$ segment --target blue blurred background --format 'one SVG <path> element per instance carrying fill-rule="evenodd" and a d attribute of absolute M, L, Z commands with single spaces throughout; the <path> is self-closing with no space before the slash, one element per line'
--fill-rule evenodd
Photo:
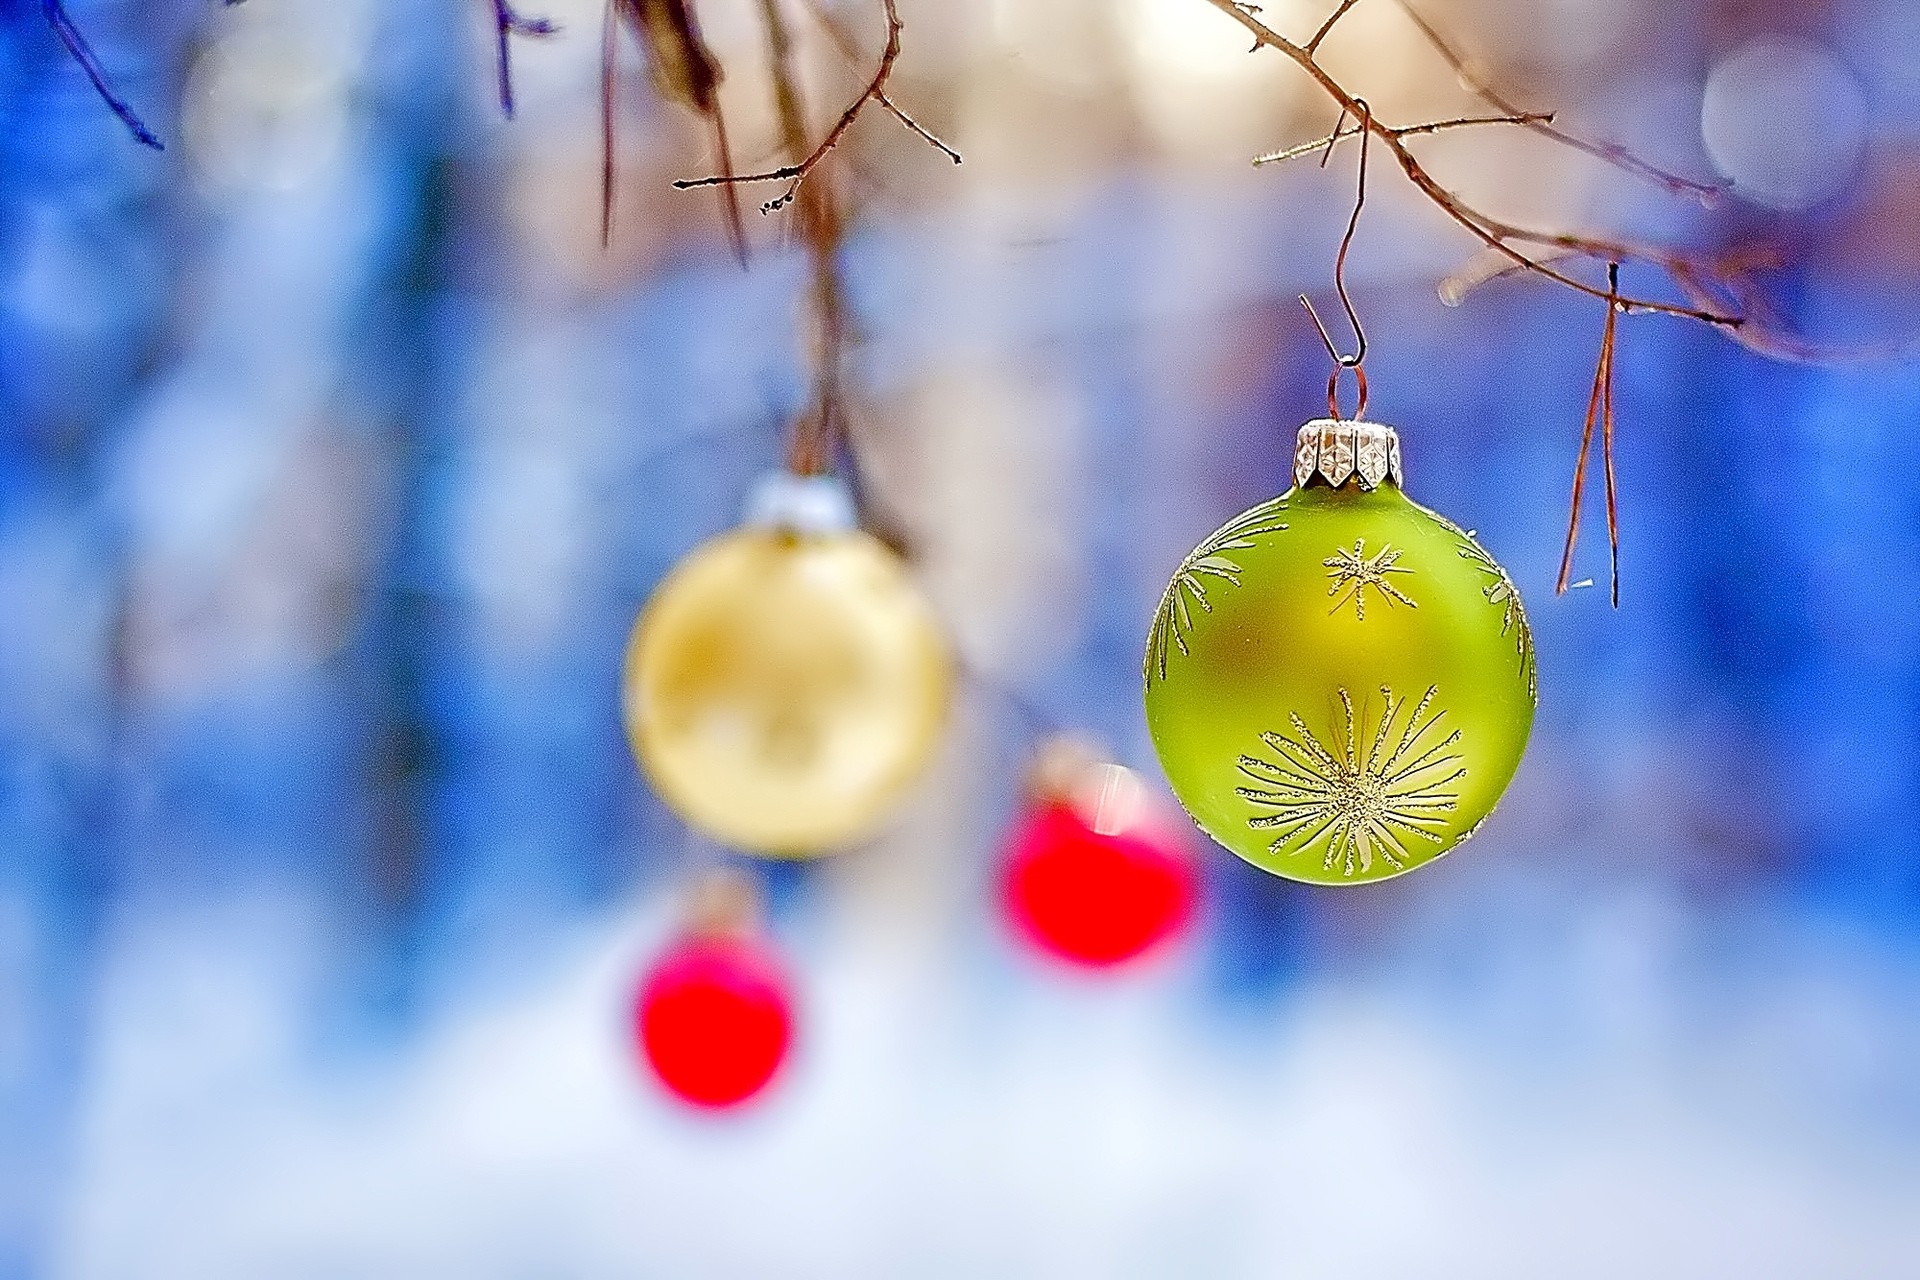
<path fill-rule="evenodd" d="M 1200 0 L 910 0 L 897 96 L 965 153 L 957 169 L 876 113 L 835 161 L 859 217 L 844 258 L 861 322 L 854 446 L 875 513 L 903 537 L 969 671 L 941 760 L 884 839 L 817 866 L 761 868 L 803 1018 L 792 1067 L 758 1106 L 718 1121 L 677 1109 L 635 1065 L 627 1019 L 635 975 L 675 928 L 689 875 L 728 857 L 688 833 L 643 787 L 617 725 L 618 658 L 634 612 L 669 564 L 730 522 L 805 397 L 799 262 L 780 219 L 754 217 L 752 268 L 731 263 L 711 196 L 668 186 L 708 168 L 703 130 L 627 82 L 617 243 L 598 247 L 598 4 L 553 0 L 560 35 L 517 47 L 521 118 L 504 122 L 492 98 L 491 9 L 477 0 L 83 0 L 70 7 L 167 151 L 136 147 L 26 0 L 0 0 L 0 1276 L 93 1278 L 769 1276 L 1915 1276 L 1920 1265 L 1920 655 L 1920 366 L 1774 364 L 1688 323 L 1630 316 L 1619 355 L 1622 608 L 1607 608 L 1602 526 L 1590 523 L 1570 594 L 1551 594 L 1601 310 L 1544 285 L 1505 280 L 1446 309 L 1434 290 L 1472 248 L 1388 168 L 1378 169 L 1350 271 L 1372 339 L 1373 415 L 1402 429 L 1413 495 L 1476 530 L 1526 592 L 1539 643 L 1542 706 L 1528 757 L 1495 822 L 1445 864 L 1365 892 L 1308 892 L 1211 850 L 1199 926 L 1177 951 L 1109 981 L 1064 976 L 1024 952 L 995 913 L 993 873 L 1029 750 L 1048 727 L 1087 728 L 1149 773 L 1137 674 L 1147 617 L 1171 566 L 1226 515 L 1284 488 L 1294 426 L 1324 410 L 1325 355 L 1292 295 L 1327 296 L 1352 163 L 1254 171 L 1246 159 L 1330 128 L 1326 100 Z M 1920 10 L 1903 0 L 1424 0 L 1513 97 L 1736 193 L 1710 212 L 1523 135 L 1433 137 L 1422 149 L 1449 184 L 1499 214 L 1717 250 L 1767 243 L 1785 256 L 1770 295 L 1799 333 L 1861 345 L 1920 334 Z M 1471 101 L 1389 0 L 1364 0 L 1326 45 L 1327 61 L 1396 122 L 1459 114 Z M 745 162 L 774 153 L 755 5 L 702 0 Z M 824 119 L 858 84 L 795 5 L 815 109 Z M 1303 37 L 1331 5 L 1276 0 L 1266 17 Z M 835 7 L 877 48 L 877 5 Z"/>

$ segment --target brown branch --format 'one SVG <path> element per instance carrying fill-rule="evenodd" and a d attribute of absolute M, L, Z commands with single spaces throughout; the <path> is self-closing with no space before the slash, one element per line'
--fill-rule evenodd
<path fill-rule="evenodd" d="M 1520 112 L 1508 114 L 1458 117 L 1397 128 L 1393 132 L 1401 138 L 1431 134 L 1461 128 L 1494 125 L 1512 125 L 1532 128 L 1544 123 L 1549 124 L 1556 118 L 1553 112 Z"/>
<path fill-rule="evenodd" d="M 617 65 L 615 32 L 619 26 L 628 27 L 645 52 L 658 95 L 694 111 L 709 123 L 714 135 L 716 155 L 722 174 L 734 173 L 729 140 L 719 96 L 724 70 L 704 40 L 689 0 L 607 0 L 602 45 L 602 247 L 611 244 L 613 202 L 612 186 Z M 728 185 L 721 192 L 729 240 L 738 261 L 745 267 L 748 253 L 735 187 Z"/>
<path fill-rule="evenodd" d="M 1483 286 L 1527 271 L 1531 267 L 1518 265 L 1505 256 L 1482 250 L 1440 281 L 1435 290 L 1445 306 L 1454 307 L 1461 305 L 1470 294 Z M 1563 251 L 1556 251 L 1534 261 L 1548 262 L 1575 256 Z"/>
<path fill-rule="evenodd" d="M 857 69 L 863 61 L 857 42 L 843 21 L 816 0 L 802 0 L 809 15 L 826 34 L 848 67 Z M 922 125 L 885 93 L 881 91 L 874 100 L 898 119 L 903 125 L 958 164 L 963 161 L 960 153 Z"/>
<path fill-rule="evenodd" d="M 1750 322 L 1732 335 L 1743 347 L 1773 359 L 1832 367 L 1882 361 L 1910 359 L 1920 356 L 1920 338 L 1895 339 L 1869 344 L 1825 344 L 1797 336 L 1764 295 L 1759 276 L 1781 265 L 1777 250 L 1765 244 L 1741 247 L 1710 261 L 1704 268 L 1688 263 L 1675 264 L 1674 274 L 1681 291 L 1700 305 L 1733 307 L 1748 317 Z"/>
<path fill-rule="evenodd" d="M 1601 404 L 1602 387 L 1608 373 L 1615 322 L 1614 313 L 1610 307 L 1600 356 L 1593 381 L 1580 444 L 1576 458 L 1570 499 L 1568 524 L 1561 563 L 1555 586 L 1555 594 L 1564 594 L 1568 589 L 1581 522 L 1586 470 L 1595 427 Z"/>
<path fill-rule="evenodd" d="M 831 469 L 836 436 L 844 421 L 840 373 L 848 332 L 846 296 L 837 258 L 844 227 L 830 183 L 825 178 L 798 189 L 796 210 L 811 269 L 811 298 L 816 328 L 813 338 L 814 402 L 796 423 L 789 441 L 787 469 L 798 475 L 819 475 Z M 784 145 L 791 156 L 805 156 L 808 151 L 806 115 L 793 62 L 793 44 L 779 0 L 761 0 L 760 8 L 767 35 L 775 103 Z"/>
<path fill-rule="evenodd" d="M 1601 426 L 1607 524 L 1610 545 L 1611 601 L 1616 610 L 1619 604 L 1618 526 L 1614 451 L 1614 366 L 1617 343 L 1617 305 L 1609 304 L 1579 450 L 1576 458 L 1567 532 L 1555 592 L 1563 595 L 1569 588 L 1574 554 L 1579 532 L 1587 464 L 1596 422 Z M 1608 264 L 1608 292 L 1618 294 L 1618 265 Z"/>
<path fill-rule="evenodd" d="M 1619 538 L 1614 451 L 1615 406 L 1614 402 L 1615 364 L 1618 306 L 1610 303 L 1600 358 L 1604 368 L 1602 403 L 1603 459 L 1605 485 L 1606 521 L 1609 538 L 1609 558 L 1612 607 L 1618 610 L 1620 597 Z M 1618 263 L 1610 263 L 1608 269 L 1609 293 L 1618 296 Z"/>
<path fill-rule="evenodd" d="M 1320 45 L 1345 15 L 1357 4 L 1360 0 L 1340 0 L 1339 6 L 1322 24 L 1304 46 L 1309 53 L 1316 53 Z M 1250 7 L 1252 11 L 1257 12 L 1257 7 Z"/>
<path fill-rule="evenodd" d="M 887 26 L 885 43 L 876 69 L 862 92 L 846 107 L 819 143 L 802 158 L 793 163 L 753 173 L 711 175 L 694 179 L 680 179 L 671 184 L 678 189 L 735 185 L 787 180 L 787 189 L 761 207 L 764 212 L 772 212 L 791 204 L 818 165 L 837 147 L 869 104 L 878 104 L 958 164 L 962 159 L 959 153 L 923 127 L 892 102 L 886 91 L 901 50 L 902 22 L 898 13 L 896 0 L 881 0 Z"/>
<path fill-rule="evenodd" d="M 1703 182 L 1666 171 L 1641 159 L 1617 144 L 1592 142 L 1554 127 L 1551 116 L 1531 126 L 1534 131 L 1560 144 L 1589 155 L 1675 193 L 1691 195 L 1709 206 L 1726 190 L 1726 183 Z M 1511 116 L 1525 114 L 1474 70 L 1469 60 L 1413 6 L 1412 0 L 1394 1 L 1468 90 L 1499 111 Z"/>
<path fill-rule="evenodd" d="M 601 173 L 601 243 L 603 251 L 611 248 L 615 199 L 615 165 L 618 80 L 617 46 L 616 42 L 617 26 L 610 12 L 602 22 L 600 115 L 602 156 Z"/>
<path fill-rule="evenodd" d="M 1341 129 L 1324 137 L 1293 145 L 1282 150 L 1253 157 L 1252 164 L 1257 167 L 1288 161 L 1306 155 L 1325 150 L 1342 140 L 1359 136 L 1362 130 L 1358 128 L 1346 129 L 1343 124 Z"/>
<path fill-rule="evenodd" d="M 1253 52 L 1273 48 L 1313 79 L 1341 111 L 1327 136 L 1255 158 L 1257 166 L 1321 152 L 1323 162 L 1345 138 L 1361 137 L 1363 167 L 1367 142 L 1378 141 L 1418 192 L 1483 246 L 1483 258 L 1440 284 L 1441 298 L 1451 306 L 1482 283 L 1510 275 L 1532 275 L 1606 303 L 1606 317 L 1576 463 L 1566 539 L 1555 591 L 1567 591 L 1580 527 L 1586 469 L 1597 427 L 1601 436 L 1613 602 L 1619 604 L 1618 502 L 1614 462 L 1615 370 L 1619 316 L 1638 310 L 1686 318 L 1713 325 L 1751 349 L 1790 359 L 1827 360 L 1845 354 L 1792 337 L 1766 302 L 1757 276 L 1775 263 L 1769 255 L 1752 251 L 1712 256 L 1592 235 L 1539 230 L 1489 215 L 1440 184 L 1408 146 L 1409 138 L 1485 124 L 1518 126 L 1676 193 L 1710 204 L 1723 188 L 1662 170 L 1614 144 L 1595 143 L 1557 128 L 1551 113 L 1523 111 L 1475 73 L 1465 57 L 1407 0 L 1395 1 L 1465 86 L 1499 113 L 1396 127 L 1381 122 L 1316 60 L 1318 46 L 1358 0 L 1343 0 L 1306 44 L 1294 42 L 1270 28 L 1244 0 L 1206 0 L 1254 36 Z M 1620 274 L 1624 264 L 1648 266 L 1663 275 L 1684 302 L 1621 293 Z M 1572 273 L 1579 262 L 1605 265 L 1605 288 Z M 1883 354 L 1920 352 L 1919 341 L 1878 349 Z M 1336 353 L 1335 379 L 1347 362 Z"/>
<path fill-rule="evenodd" d="M 945 155 L 956 165 L 964 162 L 961 154 L 954 148 L 925 127 L 884 93 L 877 93 L 874 99 L 908 129 Z"/>
<path fill-rule="evenodd" d="M 1410 182 L 1443 213 L 1488 248 L 1512 261 L 1518 268 L 1602 301 L 1610 297 L 1605 289 L 1526 256 L 1512 243 L 1516 241 L 1558 248 L 1597 262 L 1637 262 L 1655 266 L 1671 274 L 1671 264 L 1682 257 L 1671 252 L 1591 237 L 1538 231 L 1494 218 L 1462 200 L 1435 180 L 1393 127 L 1369 117 L 1364 125 L 1394 159 Z M 1307 48 L 1280 35 L 1236 0 L 1205 0 L 1243 26 L 1260 45 L 1278 51 L 1307 73 L 1349 117 L 1361 119 L 1356 97 L 1326 71 Z M 1731 329 L 1746 323 L 1743 315 L 1705 305 L 1683 305 L 1650 297 L 1622 296 L 1616 300 L 1623 311 L 1640 311 L 1684 317 Z M 1501 100 L 1493 105 L 1512 116 L 1527 116 Z M 1559 136 L 1550 126 L 1534 122 L 1526 127 L 1551 130 L 1549 136 Z M 1339 139 L 1332 135 L 1316 144 L 1323 146 Z"/>
<path fill-rule="evenodd" d="M 1492 125 L 1510 125 L 1529 126 L 1541 121 L 1552 121 L 1553 113 L 1523 113 L 1516 115 L 1498 115 L 1462 117 L 1391 128 L 1390 132 L 1401 138 L 1426 135 L 1462 128 Z M 1255 157 L 1251 163 L 1257 167 L 1289 160 L 1318 150 L 1329 149 L 1340 141 L 1359 136 L 1364 131 L 1358 128 L 1348 129 L 1343 127 L 1326 137 Z"/>

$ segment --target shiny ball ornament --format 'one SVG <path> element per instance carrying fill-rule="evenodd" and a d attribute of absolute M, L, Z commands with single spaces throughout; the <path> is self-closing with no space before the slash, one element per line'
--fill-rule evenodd
<path fill-rule="evenodd" d="M 763 484 L 749 507 L 747 526 L 704 543 L 671 572 L 648 602 L 631 636 L 625 663 L 625 721 L 633 750 L 658 794 L 692 826 L 739 850 L 775 857 L 815 856 L 869 835 L 932 756 L 944 720 L 951 684 L 949 655 L 931 610 L 896 554 L 854 526 L 851 503 L 837 480 L 780 475 Z"/>
<path fill-rule="evenodd" d="M 1430 862 L 1473 834 L 1495 806 L 1522 758 L 1537 701 L 1534 647 L 1521 600 L 1508 574 L 1462 529 L 1402 493 L 1399 440 L 1392 428 L 1324 419 L 1300 429 L 1291 490 L 1238 516 L 1195 549 L 1172 578 L 1151 629 L 1143 676 L 1150 734 L 1175 795 L 1202 829 L 1240 857 L 1274 874 L 1317 884 L 1355 884 L 1389 878 Z"/>
<path fill-rule="evenodd" d="M 1007 916 L 1024 939 L 1047 954 L 1088 968 L 1109 968 L 1133 959 L 1174 937 L 1190 919 L 1195 895 L 1194 865 L 1181 833 L 1152 813 L 1137 777 L 1119 766 L 1104 763 L 1089 769 L 1070 794 L 1039 794 L 1011 831 L 1002 891 Z"/>
<path fill-rule="evenodd" d="M 721 1109 L 744 1103 L 768 1086 L 787 1054 L 792 1034 L 791 1002 L 782 968 L 766 945 L 740 936 L 702 933 L 679 942 L 658 961 L 643 980 L 635 1006 L 635 1031 L 645 1060 L 660 1083 L 675 1096 L 700 1108 Z"/>

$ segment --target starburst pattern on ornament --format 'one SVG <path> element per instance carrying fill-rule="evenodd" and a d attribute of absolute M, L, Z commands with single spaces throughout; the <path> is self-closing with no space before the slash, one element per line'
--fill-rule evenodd
<path fill-rule="evenodd" d="M 1466 538 L 1459 549 L 1459 556 L 1491 579 L 1481 590 L 1488 602 L 1503 609 L 1501 634 L 1514 636 L 1521 669 L 1526 679 L 1530 698 L 1537 706 L 1537 666 L 1531 630 L 1517 588 L 1506 571 L 1470 538 Z"/>
<path fill-rule="evenodd" d="M 1195 605 L 1202 613 L 1212 613 L 1212 604 L 1208 597 L 1208 579 L 1240 586 L 1241 564 L 1224 553 L 1253 548 L 1257 538 L 1287 529 L 1289 525 L 1274 518 L 1288 506 L 1284 498 L 1277 498 L 1246 511 L 1208 537 L 1179 566 L 1164 593 L 1151 630 L 1143 666 L 1143 679 L 1166 678 L 1169 652 L 1176 648 L 1183 655 L 1189 654 L 1187 636 L 1192 631 Z"/>
<path fill-rule="evenodd" d="M 1417 608 L 1416 603 L 1389 581 L 1388 574 L 1412 574 L 1412 569 L 1396 565 L 1403 553 L 1388 544 L 1371 558 L 1364 554 L 1364 538 L 1357 539 L 1351 551 L 1341 549 L 1322 563 L 1328 568 L 1331 581 L 1328 596 L 1338 596 L 1328 614 L 1336 613 L 1348 603 L 1354 604 L 1357 621 L 1363 621 L 1367 589 L 1372 587 L 1390 607 L 1398 603 Z"/>
<path fill-rule="evenodd" d="M 1514 634 L 1518 659 L 1527 683 L 1530 700 L 1537 706 L 1537 664 L 1530 626 L 1516 586 L 1503 567 L 1489 556 L 1474 540 L 1474 530 L 1464 530 L 1445 516 L 1425 508 L 1420 508 L 1427 517 L 1460 539 L 1459 556 L 1492 580 L 1481 589 L 1488 602 L 1503 609 L 1501 634 Z"/>
<path fill-rule="evenodd" d="M 1322 869 L 1331 871 L 1338 862 L 1345 876 L 1369 872 L 1377 855 L 1395 870 L 1405 870 L 1422 845 L 1440 845 L 1447 817 L 1457 806 L 1458 792 L 1449 788 L 1467 773 L 1455 748 L 1462 732 L 1439 733 L 1446 709 L 1431 710 L 1438 686 L 1430 686 L 1408 715 L 1402 715 L 1410 700 L 1381 685 L 1384 708 L 1369 733 L 1357 722 L 1352 698 L 1345 688 L 1338 689 L 1344 719 L 1323 743 L 1296 712 L 1289 716 L 1294 735 L 1271 732 L 1260 735 L 1271 756 L 1241 755 L 1238 770 L 1259 786 L 1237 786 L 1237 794 L 1264 811 L 1248 819 L 1250 827 L 1277 832 L 1268 849 L 1277 854 L 1290 843 L 1296 852 L 1323 850 Z"/>

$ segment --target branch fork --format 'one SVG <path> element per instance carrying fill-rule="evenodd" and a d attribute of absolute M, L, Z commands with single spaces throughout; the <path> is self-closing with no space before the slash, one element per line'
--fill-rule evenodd
<path fill-rule="evenodd" d="M 886 22 L 886 37 L 879 61 L 863 91 L 849 103 L 816 147 L 794 163 L 745 174 L 719 174 L 675 181 L 672 186 L 682 190 L 713 186 L 729 186 L 784 181 L 789 185 L 778 195 L 762 204 L 762 213 L 772 213 L 792 203 L 816 168 L 841 143 L 868 105 L 876 105 L 899 120 L 902 125 L 947 156 L 955 165 L 963 162 L 960 153 L 920 123 L 894 101 L 887 91 L 901 48 L 902 23 L 895 0 L 881 0 Z M 845 53 L 850 43 L 817 8 L 814 16 L 821 18 Z"/>
<path fill-rule="evenodd" d="M 1820 353 L 1769 324 L 1755 276 L 1769 264 L 1753 255 L 1712 256 L 1598 236 L 1543 230 L 1498 218 L 1471 204 L 1435 178 L 1409 144 L 1412 139 L 1469 127 L 1521 127 L 1678 195 L 1712 205 L 1725 185 L 1695 180 L 1654 166 L 1615 144 L 1589 141 L 1559 128 L 1554 113 L 1523 110 L 1490 85 L 1409 0 L 1394 0 L 1440 57 L 1491 111 L 1396 127 L 1381 121 L 1317 60 L 1320 47 L 1361 0 L 1341 0 L 1308 40 L 1296 43 L 1263 21 L 1258 7 L 1240 0 L 1206 0 L 1253 36 L 1253 50 L 1273 49 L 1311 77 L 1340 111 L 1332 131 L 1324 136 L 1253 158 L 1258 167 L 1321 153 L 1321 164 L 1343 140 L 1361 138 L 1363 174 L 1366 144 L 1378 143 L 1421 195 L 1480 244 L 1485 258 L 1441 282 L 1441 298 L 1452 306 L 1480 284 L 1512 275 L 1532 275 L 1605 303 L 1607 314 L 1576 470 L 1568 533 L 1557 588 L 1566 591 L 1578 531 L 1585 466 L 1597 424 L 1602 436 L 1614 604 L 1618 606 L 1618 530 L 1613 458 L 1613 378 L 1618 316 L 1634 313 L 1664 314 L 1704 323 L 1765 354 L 1815 359 Z M 1670 284 L 1681 300 L 1620 291 L 1621 270 L 1629 264 L 1651 269 Z M 1579 262 L 1605 267 L 1604 286 L 1573 272 Z M 1351 223 L 1336 263 L 1336 282 L 1352 236 Z M 1341 367 L 1350 367 L 1328 341 Z"/>

